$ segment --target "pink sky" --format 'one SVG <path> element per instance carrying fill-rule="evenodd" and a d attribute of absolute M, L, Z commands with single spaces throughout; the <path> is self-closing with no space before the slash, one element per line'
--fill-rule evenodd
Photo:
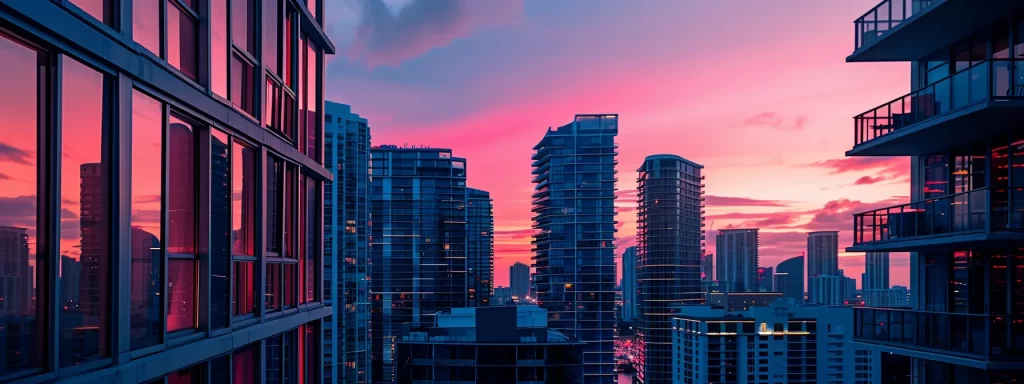
<path fill-rule="evenodd" d="M 877 0 L 825 1 L 664 1 L 624 2 L 602 1 L 532 2 L 503 4 L 501 12 L 490 12 L 468 1 L 442 1 L 453 9 L 427 13 L 416 7 L 428 0 L 382 1 L 371 14 L 345 2 L 329 10 L 331 31 L 341 52 L 331 60 L 326 86 L 328 99 L 348 104 L 370 121 L 373 144 L 411 144 L 453 148 L 455 155 L 467 158 L 469 186 L 491 191 L 495 207 L 495 285 L 507 285 L 508 265 L 530 259 L 530 154 L 547 127 L 568 123 L 576 113 L 619 113 L 620 122 L 618 255 L 636 233 L 635 171 L 645 156 L 657 153 L 676 154 L 705 165 L 708 228 L 761 227 L 761 265 L 772 266 L 805 250 L 807 230 L 840 230 L 841 248 L 850 245 L 853 212 L 906 202 L 909 194 L 908 159 L 844 158 L 843 152 L 853 146 L 852 116 L 909 91 L 908 64 L 846 64 L 843 59 L 853 50 L 852 20 L 876 4 Z M 841 265 L 849 276 L 859 279 L 864 266 L 862 254 L 841 252 Z M 892 284 L 908 284 L 907 255 L 892 256 Z M 714 231 L 708 231 L 708 252 L 714 252 Z"/>

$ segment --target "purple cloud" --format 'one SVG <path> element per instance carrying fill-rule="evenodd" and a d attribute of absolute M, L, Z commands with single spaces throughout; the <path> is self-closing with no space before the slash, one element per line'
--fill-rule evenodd
<path fill-rule="evenodd" d="M 24 165 L 30 165 L 32 162 L 32 153 L 25 150 L 14 147 L 4 143 L 0 143 L 0 161 L 7 161 Z"/>
<path fill-rule="evenodd" d="M 785 118 L 773 112 L 765 112 L 749 117 L 742 124 L 750 126 L 764 126 L 783 131 L 794 131 L 801 130 L 805 127 L 807 118 L 804 116 L 797 116 L 792 118 L 791 122 L 787 124 Z"/>
<path fill-rule="evenodd" d="M 779 200 L 765 200 L 741 197 L 730 197 L 724 196 L 706 195 L 706 202 L 708 206 L 749 206 L 772 207 L 786 207 L 788 202 Z"/>

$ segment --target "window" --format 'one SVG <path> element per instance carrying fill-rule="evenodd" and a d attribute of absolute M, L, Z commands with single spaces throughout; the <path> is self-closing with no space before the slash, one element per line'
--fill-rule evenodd
<path fill-rule="evenodd" d="M 300 366 L 300 382 L 313 383 L 320 382 L 317 379 L 322 368 L 319 364 L 318 353 L 318 349 L 321 339 L 315 323 L 309 323 L 299 327 L 299 353 L 301 354 L 298 360 Z"/>
<path fill-rule="evenodd" d="M 109 26 L 113 26 L 114 14 L 116 8 L 114 4 L 115 0 L 69 0 L 69 2 L 73 4 L 103 23 Z"/>
<path fill-rule="evenodd" d="M 318 148 L 319 126 L 320 123 L 318 113 L 321 103 L 318 97 L 318 81 L 319 77 L 318 54 L 318 50 L 316 46 L 310 42 L 307 42 L 306 53 L 305 83 L 306 95 L 306 112 L 305 123 L 302 128 L 305 133 L 305 145 L 304 153 L 315 160 L 319 160 Z"/>
<path fill-rule="evenodd" d="M 206 382 L 205 375 L 204 364 L 200 364 L 195 366 L 169 374 L 167 378 L 166 384 L 200 384 Z"/>
<path fill-rule="evenodd" d="M 255 290 L 256 290 L 254 269 L 255 257 L 255 236 L 257 172 L 257 153 L 255 149 L 236 141 L 232 145 L 231 163 L 232 175 L 231 212 L 232 216 L 231 237 L 231 249 L 233 268 L 233 315 L 253 314 L 255 310 Z"/>
<path fill-rule="evenodd" d="M 137 349 L 159 344 L 162 340 L 163 320 L 160 294 L 162 283 L 161 203 L 163 198 L 161 189 L 163 107 L 161 103 L 139 91 L 134 89 L 132 102 L 131 169 L 131 277 L 130 302 L 131 348 Z"/>
<path fill-rule="evenodd" d="M 321 226 L 318 220 L 322 212 L 320 194 L 317 181 L 309 177 L 304 177 L 304 192 L 305 212 L 304 217 L 305 221 L 304 226 L 306 229 L 305 233 L 304 288 L 304 297 L 306 301 L 312 301 L 316 300 L 317 284 L 318 277 L 316 273 L 320 264 L 319 261 L 319 235 Z"/>
<path fill-rule="evenodd" d="M 193 80 L 198 80 L 198 22 L 199 18 L 194 6 L 194 2 L 186 0 L 138 0 L 133 3 L 133 33 L 135 41 L 154 54 L 167 60 L 169 64 L 180 70 L 187 77 Z M 166 19 L 161 16 L 166 14 Z"/>
<path fill-rule="evenodd" d="M 281 188 L 283 184 L 283 169 L 284 165 L 283 161 L 268 155 L 267 161 L 266 174 L 266 215 L 265 232 L 267 249 L 267 253 L 276 256 L 281 256 L 281 226 L 280 221 L 284 213 L 281 201 Z"/>
<path fill-rule="evenodd" d="M 297 329 L 286 332 L 280 335 L 268 338 L 265 343 L 265 375 L 267 384 L 290 384 L 299 383 L 298 373 L 299 369 L 298 362 L 298 358 L 299 350 L 297 341 L 299 337 L 299 333 L 305 328 L 302 326 Z"/>
<path fill-rule="evenodd" d="M 227 0 L 210 0 L 210 7 L 211 67 L 210 81 L 212 93 L 228 99 L 228 57 L 231 51 L 228 35 L 228 9 Z"/>
<path fill-rule="evenodd" d="M 61 346 L 74 346 L 75 353 L 62 353 L 60 365 L 65 366 L 79 364 L 110 355 L 108 340 L 111 308 L 110 273 L 112 267 L 109 246 L 111 220 L 109 208 L 110 192 L 107 186 L 110 164 L 103 161 L 104 140 L 104 75 L 70 58 L 65 58 L 63 68 L 61 151 L 64 155 L 61 165 L 61 207 L 62 217 L 60 251 L 60 304 Z"/>
<path fill-rule="evenodd" d="M 161 39 L 160 26 L 161 15 L 160 12 L 161 3 L 166 0 L 135 0 L 132 7 L 133 15 L 132 33 L 135 41 L 151 52 L 158 55 L 161 53 L 160 46 Z"/>
<path fill-rule="evenodd" d="M 232 357 L 233 379 L 233 384 L 255 384 L 259 382 L 257 355 L 258 344 L 253 344 L 233 353 Z"/>
<path fill-rule="evenodd" d="M 237 52 L 232 55 L 231 72 L 231 85 L 229 97 L 233 106 L 254 117 L 256 116 L 255 105 L 255 76 L 254 65 Z"/>
<path fill-rule="evenodd" d="M 197 265 L 196 242 L 196 204 L 195 131 L 193 126 L 177 115 L 170 114 L 167 136 L 169 140 L 166 165 L 168 174 L 166 191 L 167 211 L 167 236 L 168 272 L 167 292 L 168 296 L 167 328 L 168 332 L 196 328 L 196 271 Z"/>
<path fill-rule="evenodd" d="M 266 198 L 267 212 L 266 219 L 267 267 L 265 300 L 265 306 L 268 312 L 295 305 L 297 297 L 298 278 L 297 273 L 298 256 L 295 247 L 296 242 L 295 229 L 296 221 L 293 211 L 297 205 L 296 191 L 298 180 L 298 171 L 295 165 L 288 164 L 270 155 L 267 162 L 267 187 Z"/>
<path fill-rule="evenodd" d="M 254 58 L 256 54 L 256 47 L 258 40 L 255 35 L 256 13 L 256 7 L 252 0 L 231 0 L 231 10 L 232 40 L 237 49 L 246 52 Z"/>
<path fill-rule="evenodd" d="M 31 207 L 45 201 L 37 175 L 39 164 L 39 132 L 49 129 L 49 124 L 36 120 L 45 110 L 46 89 L 39 86 L 48 80 L 47 56 L 0 33 L 0 59 L 4 69 L 0 75 L 5 90 L 0 95 L 0 120 L 5 128 L 0 143 L 11 156 L 0 158 L 0 172 L 9 177 L 0 180 L 0 201 L 13 207 Z M 47 276 L 42 267 L 33 274 L 31 265 L 36 264 L 37 249 L 45 249 L 45 244 L 38 244 L 36 234 L 45 218 L 37 217 L 35 211 L 29 210 L 0 210 L 0 256 L 5 262 L 0 265 L 6 284 L 14 288 L 0 292 L 0 342 L 7 350 L 0 358 L 0 376 L 42 366 L 43 350 L 37 341 L 44 330 L 43 305 L 36 305 L 35 290 L 30 289 L 34 277 Z"/>
<path fill-rule="evenodd" d="M 319 0 L 306 0 L 307 7 L 310 13 L 313 17 L 315 19 L 319 19 L 318 14 L 318 9 L 317 4 Z"/>
<path fill-rule="evenodd" d="M 211 316 L 210 329 L 216 329 L 226 327 L 228 323 L 231 290 L 229 277 L 231 270 L 231 205 L 232 201 L 230 169 L 230 142 L 227 134 L 215 129 L 210 130 L 210 191 L 211 195 L 210 204 L 211 215 L 210 224 L 211 231 L 210 244 L 210 307 Z"/>
<path fill-rule="evenodd" d="M 262 25 L 263 33 L 263 63 L 273 72 L 277 74 L 281 74 L 280 59 L 280 43 L 281 5 L 280 0 L 263 0 L 263 21 Z"/>

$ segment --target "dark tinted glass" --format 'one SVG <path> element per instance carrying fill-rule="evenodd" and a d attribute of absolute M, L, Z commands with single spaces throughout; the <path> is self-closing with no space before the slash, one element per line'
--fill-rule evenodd
<path fill-rule="evenodd" d="M 111 26 L 113 22 L 114 2 L 115 0 L 70 0 L 68 1 L 85 11 L 103 23 Z"/>
<path fill-rule="evenodd" d="M 216 329 L 226 327 L 230 310 L 230 284 L 229 280 L 231 261 L 231 215 L 230 211 L 232 200 L 231 194 L 230 153 L 228 137 L 222 132 L 215 130 L 211 130 L 211 181 L 210 185 L 211 195 L 210 205 L 211 215 L 210 260 L 211 328 Z"/>
<path fill-rule="evenodd" d="M 210 22 L 211 50 L 211 88 L 214 93 L 224 98 L 228 98 L 228 57 L 230 50 L 230 46 L 228 40 L 228 17 L 227 0 L 211 0 L 210 5 L 211 9 Z"/>
<path fill-rule="evenodd" d="M 241 315 L 254 313 L 255 307 L 255 286 L 254 263 L 247 261 L 236 261 L 234 264 L 234 290 L 233 303 L 234 315 Z"/>
<path fill-rule="evenodd" d="M 232 227 L 232 254 L 237 255 L 254 256 L 255 245 L 254 241 L 256 216 L 255 205 L 257 183 L 256 178 L 256 150 L 236 142 L 233 146 L 232 153 Z"/>

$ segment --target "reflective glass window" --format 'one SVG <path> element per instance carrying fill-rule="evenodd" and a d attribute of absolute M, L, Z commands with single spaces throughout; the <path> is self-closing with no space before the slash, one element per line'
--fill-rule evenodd
<path fill-rule="evenodd" d="M 211 230 L 210 243 L 210 295 L 211 329 L 226 328 L 230 311 L 230 284 L 229 280 L 231 264 L 231 212 L 232 200 L 231 191 L 230 142 L 227 134 L 213 128 L 211 132 L 210 165 L 210 191 L 211 195 L 210 204 L 210 226 Z"/>
<path fill-rule="evenodd" d="M 163 328 L 160 291 L 162 286 L 162 275 L 161 242 L 162 236 L 161 213 L 162 191 L 161 168 L 163 111 L 161 103 L 135 89 L 132 101 L 131 170 L 131 225 L 130 244 L 131 270 L 130 309 L 131 345 L 133 349 L 143 348 L 160 343 Z"/>
<path fill-rule="evenodd" d="M 184 9 L 173 0 L 169 0 L 166 7 L 167 13 L 167 26 L 166 30 L 167 42 L 167 58 L 168 62 L 192 80 L 198 80 L 198 20 L 193 17 L 194 13 L 191 9 Z"/>
<path fill-rule="evenodd" d="M 132 5 L 133 19 L 132 32 L 134 40 L 148 50 L 158 56 L 161 54 L 161 18 L 160 9 L 161 3 L 165 0 L 135 0 Z"/>
<path fill-rule="evenodd" d="M 91 15 L 98 20 L 105 24 L 109 25 L 113 25 L 115 6 L 115 0 L 68 0 L 70 2 Z"/>

